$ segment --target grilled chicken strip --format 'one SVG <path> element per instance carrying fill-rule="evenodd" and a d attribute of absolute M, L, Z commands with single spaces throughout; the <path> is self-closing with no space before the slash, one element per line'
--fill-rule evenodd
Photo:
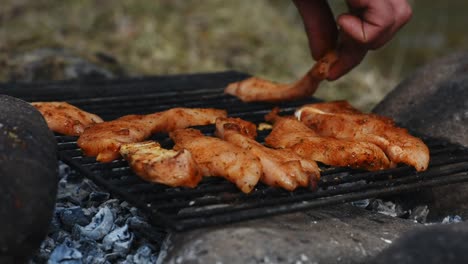
<path fill-rule="evenodd" d="M 128 161 L 133 171 L 142 178 L 148 181 L 159 183 L 175 187 L 181 186 L 186 187 L 195 187 L 202 180 L 202 175 L 197 165 L 190 152 L 184 149 L 177 151 L 165 149 L 160 146 L 160 144 L 154 141 L 147 141 L 143 142 L 122 144 L 120 151 L 121 155 Z"/>
<path fill-rule="evenodd" d="M 393 163 L 404 163 L 414 167 L 418 171 L 423 171 L 427 169 L 429 162 L 429 150 L 422 140 L 409 134 L 407 130 L 402 128 L 397 127 L 391 119 L 373 114 L 365 114 L 352 107 L 347 101 L 331 102 L 307 105 L 300 108 L 295 113 L 296 117 L 320 135 L 372 143 L 380 147 L 386 154 Z"/>
<path fill-rule="evenodd" d="M 271 102 L 288 101 L 307 97 L 313 94 L 316 90 L 321 81 L 327 78 L 329 69 L 338 59 L 336 52 L 333 51 L 328 53 L 322 58 L 316 62 L 314 66 L 307 73 L 302 79 L 292 84 L 280 84 L 259 78 L 253 77 L 237 82 L 229 84 L 225 89 L 225 93 L 236 96 L 245 102 L 251 102 L 258 101 Z"/>
<path fill-rule="evenodd" d="M 247 193 L 251 192 L 258 182 L 262 174 L 262 165 L 257 157 L 244 149 L 218 138 L 203 135 L 199 130 L 193 129 L 179 129 L 169 133 L 170 136 L 176 144 L 174 147 L 175 150 L 187 149 L 191 152 L 201 171 L 204 176 L 216 176 L 223 177 L 236 185 L 242 192 Z"/>
<path fill-rule="evenodd" d="M 372 143 L 352 141 L 353 140 L 338 139 L 331 137 L 324 137 L 318 135 L 304 124 L 292 117 L 281 117 L 277 115 L 277 110 L 275 110 L 266 116 L 267 121 L 274 122 L 273 131 L 266 137 L 265 141 L 267 145 L 275 148 L 289 148 L 300 156 L 310 158 L 316 161 L 329 165 L 365 169 L 371 171 L 379 170 L 389 168 L 390 163 L 384 152 L 378 147 Z"/>
<path fill-rule="evenodd" d="M 225 127 L 230 128 L 229 124 L 231 124 L 236 127 L 231 128 L 232 129 L 236 129 L 238 133 L 239 133 L 251 139 L 255 139 L 257 135 L 257 127 L 254 123 L 244 120 L 240 118 L 226 117 L 217 118 L 217 119 L 215 123 L 216 125 L 215 135 L 223 140 L 224 138 L 225 130 L 224 132 Z"/>
<path fill-rule="evenodd" d="M 32 105 L 42 114 L 46 121 L 50 130 L 62 134 L 72 136 L 80 136 L 86 128 L 104 121 L 99 116 L 82 110 L 66 102 L 33 102 Z"/>
<path fill-rule="evenodd" d="M 87 156 L 96 156 L 96 159 L 101 162 L 109 162 L 118 158 L 120 146 L 124 143 L 133 143 L 143 141 L 155 133 L 160 132 L 168 132 L 177 129 L 191 126 L 213 124 L 217 118 L 227 116 L 226 111 L 217 109 L 185 108 L 174 108 L 169 110 L 152 114 L 144 115 L 127 115 L 112 121 L 101 123 L 88 128 L 79 138 L 77 142 L 79 146 Z"/>
<path fill-rule="evenodd" d="M 259 158 L 262 165 L 263 174 L 261 178 L 262 182 L 270 186 L 281 187 L 287 190 L 291 191 L 295 189 L 299 186 L 306 187 L 314 187 L 320 175 L 319 169 L 315 161 L 303 158 L 290 150 L 284 149 L 272 149 L 264 146 L 247 135 L 243 133 L 245 130 L 242 124 L 249 123 L 255 127 L 255 124 L 242 120 L 231 118 L 218 118 L 216 122 L 217 133 L 225 140 L 233 144 L 243 148 L 249 151 Z"/>

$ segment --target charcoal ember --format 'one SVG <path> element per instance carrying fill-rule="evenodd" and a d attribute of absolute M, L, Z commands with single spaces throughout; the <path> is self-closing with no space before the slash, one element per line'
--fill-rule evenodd
<path fill-rule="evenodd" d="M 141 217 L 137 216 L 132 216 L 134 217 L 129 217 L 126 222 L 133 233 L 138 236 L 147 238 L 151 243 L 156 245 L 159 247 L 165 237 L 166 237 L 167 233 L 162 229 L 158 229 L 158 228 L 151 225 Z"/>
<path fill-rule="evenodd" d="M 129 213 L 129 208 L 128 203 L 122 203 L 120 200 L 116 199 L 111 199 L 106 201 L 100 205 L 100 208 L 106 207 L 110 209 L 114 215 L 125 215 Z"/>
<path fill-rule="evenodd" d="M 79 241 L 79 246 L 78 248 L 83 255 L 83 263 L 88 264 L 86 263 L 93 264 L 100 264 L 109 263 L 106 257 L 106 253 L 102 250 L 100 246 L 96 241 L 87 239 L 84 239 Z"/>
<path fill-rule="evenodd" d="M 152 248 L 148 245 L 141 245 L 143 246 L 139 247 L 135 255 L 133 255 L 132 260 L 134 264 L 154 263 L 156 263 L 157 257 L 153 252 Z"/>
<path fill-rule="evenodd" d="M 403 210 L 401 206 L 400 205 L 390 201 L 384 201 L 380 199 L 373 199 L 370 203 L 367 208 L 374 212 L 377 212 L 386 215 L 394 217 L 401 217 L 407 214 L 407 212 Z"/>
<path fill-rule="evenodd" d="M 97 214 L 93 217 L 91 221 L 87 226 L 83 227 L 76 225 L 73 231 L 78 231 L 81 236 L 84 237 L 95 240 L 100 240 L 110 232 L 114 224 L 114 217 L 112 211 L 107 207 L 102 207 Z"/>
<path fill-rule="evenodd" d="M 61 220 L 60 222 L 59 212 L 64 208 L 56 204 L 56 207 L 54 211 L 53 216 L 50 223 L 49 228 L 49 234 L 52 233 L 59 231 L 62 227 Z"/>
<path fill-rule="evenodd" d="M 56 247 L 56 243 L 55 240 L 49 237 L 46 237 L 43 241 L 38 251 L 32 260 L 37 263 L 43 263 L 47 261 L 50 257 L 50 255 L 55 248 Z"/>
<path fill-rule="evenodd" d="M 139 211 L 136 207 L 131 207 L 130 210 L 129 210 L 132 216 L 139 216 L 141 215 Z"/>
<path fill-rule="evenodd" d="M 82 208 L 83 212 L 88 218 L 92 218 L 95 214 L 96 215 L 99 210 L 99 208 L 93 207 L 90 207 L 86 208 Z"/>
<path fill-rule="evenodd" d="M 110 194 L 106 192 L 98 191 L 93 191 L 95 192 L 91 192 L 89 196 L 89 202 L 95 202 L 100 204 L 101 203 L 105 202 L 105 201 L 109 200 Z"/>
<path fill-rule="evenodd" d="M 429 210 L 427 205 L 423 205 L 419 206 L 416 206 L 411 212 L 409 216 L 409 219 L 413 220 L 419 223 L 426 223 L 428 214 L 429 214 Z"/>
<path fill-rule="evenodd" d="M 60 220 L 63 225 L 63 228 L 68 231 L 72 230 L 73 226 L 77 225 L 84 226 L 88 225 L 90 223 L 90 219 L 88 219 L 85 215 L 83 211 L 80 206 L 74 206 L 76 207 L 66 208 L 62 209 L 59 214 Z"/>
<path fill-rule="evenodd" d="M 57 243 L 62 243 L 66 240 L 69 239 L 67 240 L 71 239 L 71 234 L 63 230 L 58 230 L 58 231 L 51 234 L 50 237 Z"/>
<path fill-rule="evenodd" d="M 133 233 L 129 232 L 128 225 L 123 225 L 125 226 L 115 228 L 113 231 L 106 235 L 102 241 L 103 248 L 107 251 L 111 251 L 121 256 L 123 256 L 127 254 L 132 244 L 134 237 Z"/>
<path fill-rule="evenodd" d="M 59 161 L 58 172 L 59 172 L 59 176 L 60 180 L 62 178 L 68 177 L 71 173 L 71 168 L 66 164 L 61 161 Z"/>
<path fill-rule="evenodd" d="M 75 243 L 74 242 L 67 239 L 66 241 L 56 247 L 51 254 L 48 263 L 53 264 L 53 263 L 72 264 L 81 264 L 83 256 L 81 252 L 75 247 Z"/>
<path fill-rule="evenodd" d="M 96 185 L 87 179 L 77 182 L 71 182 L 66 177 L 61 179 L 59 183 L 59 187 L 57 197 L 58 201 L 69 202 L 76 205 L 82 205 L 83 202 L 88 200 L 89 194 L 99 189 Z"/>
<path fill-rule="evenodd" d="M 139 247 L 134 255 L 127 255 L 126 258 L 121 264 L 140 264 L 153 263 L 157 263 L 157 255 L 153 254 L 153 250 L 151 246 L 147 244 L 145 244 Z"/>

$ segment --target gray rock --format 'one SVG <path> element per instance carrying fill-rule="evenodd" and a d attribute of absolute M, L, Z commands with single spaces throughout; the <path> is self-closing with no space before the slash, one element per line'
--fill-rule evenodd
<path fill-rule="evenodd" d="M 370 263 L 387 264 L 400 263 L 398 264 L 415 263 L 437 264 L 442 263 L 467 263 L 468 257 L 468 245 L 466 242 L 468 239 L 468 223 L 463 223 L 443 225 L 441 224 L 428 227 L 419 230 L 411 231 L 400 238 L 395 243 L 373 259 Z"/>
<path fill-rule="evenodd" d="M 400 124 L 414 131 L 435 137 L 441 137 L 468 147 L 468 53 L 458 53 L 436 60 L 421 68 L 400 84 L 384 98 L 382 102 L 377 105 L 373 111 L 379 114 L 391 117 Z M 428 219 L 434 221 L 440 221 L 447 215 L 459 214 L 464 219 L 468 218 L 468 184 L 458 184 L 429 189 L 423 192 L 411 194 L 402 201 L 411 208 L 416 203 L 429 205 L 429 212 Z"/>
<path fill-rule="evenodd" d="M 400 124 L 410 129 L 430 136 L 439 137 L 468 146 L 468 53 L 458 53 L 450 56 L 439 59 L 421 68 L 400 84 L 393 90 L 374 108 L 373 112 L 383 115 L 391 117 Z"/>
<path fill-rule="evenodd" d="M 0 262 L 3 257 L 10 256 L 14 258 L 26 258 L 39 248 L 41 242 L 46 236 L 48 227 L 52 218 L 58 181 L 57 172 L 58 164 L 56 154 L 56 143 L 53 135 L 42 116 L 36 109 L 29 104 L 21 100 L 0 94 L 0 192 L 3 196 L 0 200 Z M 22 263 L 19 259 L 15 263 Z"/>
<path fill-rule="evenodd" d="M 171 233 L 165 241 L 157 263 L 303 263 L 361 263 L 390 245 L 400 234 L 419 225 L 409 221 L 372 212 L 349 205 L 331 207 L 255 220 L 217 227 L 204 228 L 180 233 Z"/>

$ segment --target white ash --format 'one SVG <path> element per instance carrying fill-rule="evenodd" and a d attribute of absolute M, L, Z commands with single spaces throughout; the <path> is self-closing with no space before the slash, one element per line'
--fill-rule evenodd
<path fill-rule="evenodd" d="M 386 215 L 394 217 L 401 217 L 407 214 L 407 212 L 403 210 L 401 206 L 390 201 L 384 201 L 380 199 L 372 199 L 366 209 L 370 209 L 372 211 L 380 213 Z"/>
<path fill-rule="evenodd" d="M 423 223 L 423 224 L 427 222 L 427 217 L 429 213 L 429 210 L 427 205 L 420 205 L 415 207 L 411 210 L 408 212 L 410 213 L 409 218 L 410 219 L 414 221 L 419 223 Z"/>
<path fill-rule="evenodd" d="M 448 224 L 461 222 L 463 221 L 462 217 L 459 216 L 459 215 L 456 215 L 452 216 L 447 216 L 442 220 L 442 224 Z"/>
<path fill-rule="evenodd" d="M 85 178 L 65 164 L 60 162 L 59 166 L 60 180 L 58 186 L 58 192 L 55 209 L 47 237 L 43 241 L 40 248 L 36 254 L 30 261 L 30 263 L 119 263 L 131 264 L 135 263 L 155 263 L 163 240 L 166 234 L 163 230 L 149 224 L 145 216 L 141 214 L 137 208 L 131 206 L 127 202 L 112 198 L 109 193 L 95 185 L 91 180 Z"/>
<path fill-rule="evenodd" d="M 429 222 L 427 218 L 429 214 L 429 209 L 427 205 L 418 205 L 410 209 L 406 210 L 403 209 L 402 206 L 392 201 L 385 201 L 381 199 L 364 199 L 352 202 L 351 203 L 352 205 L 357 207 L 364 208 L 371 211 L 384 214 L 389 216 L 402 218 L 404 219 L 408 219 L 421 224 L 431 225 L 432 224 L 448 224 L 462 222 L 463 220 L 460 216 L 456 215 L 451 215 L 447 216 L 441 221 Z"/>

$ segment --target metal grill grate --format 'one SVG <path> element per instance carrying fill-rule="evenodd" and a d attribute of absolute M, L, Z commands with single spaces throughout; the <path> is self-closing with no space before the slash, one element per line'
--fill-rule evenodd
<path fill-rule="evenodd" d="M 418 173 L 406 166 L 375 172 L 369 172 L 322 166 L 322 176 L 316 191 L 301 189 L 291 192 L 259 184 L 253 193 L 246 195 L 242 193 L 231 183 L 219 178 L 205 178 L 199 186 L 193 189 L 183 188 L 172 188 L 143 181 L 131 171 L 126 161 L 120 160 L 105 164 L 96 162 L 94 158 L 84 157 L 76 144 L 76 137 L 58 136 L 59 158 L 120 198 L 128 201 L 146 213 L 154 224 L 176 230 L 180 230 L 232 222 L 303 210 L 321 206 L 348 202 L 362 199 L 411 191 L 430 186 L 437 186 L 468 181 L 468 150 L 460 146 L 436 139 L 421 137 L 431 149 L 431 162 L 428 171 Z M 254 103 L 246 104 L 230 96 L 223 95 L 222 91 L 227 83 L 245 78 L 244 74 L 230 72 L 215 74 L 174 76 L 84 83 L 68 82 L 43 84 L 32 93 L 29 85 L 16 85 L 15 90 L 8 90 L 9 94 L 31 101 L 39 101 L 64 100 L 86 110 L 97 114 L 108 120 L 127 114 L 142 114 L 165 110 L 174 107 L 213 107 L 227 109 L 230 116 L 239 117 L 257 123 L 262 122 L 264 115 L 272 109 L 273 104 Z M 310 99 L 288 103 L 279 104 L 284 114 L 291 114 L 297 106 L 312 102 L 316 99 Z M 152 137 L 166 147 L 171 147 L 172 143 L 164 133 Z M 214 126 L 198 127 L 207 134 L 213 132 Z M 268 131 L 259 132 L 258 140 L 262 142 Z M 4 87 L 0 87 L 0 91 L 5 91 Z"/>

